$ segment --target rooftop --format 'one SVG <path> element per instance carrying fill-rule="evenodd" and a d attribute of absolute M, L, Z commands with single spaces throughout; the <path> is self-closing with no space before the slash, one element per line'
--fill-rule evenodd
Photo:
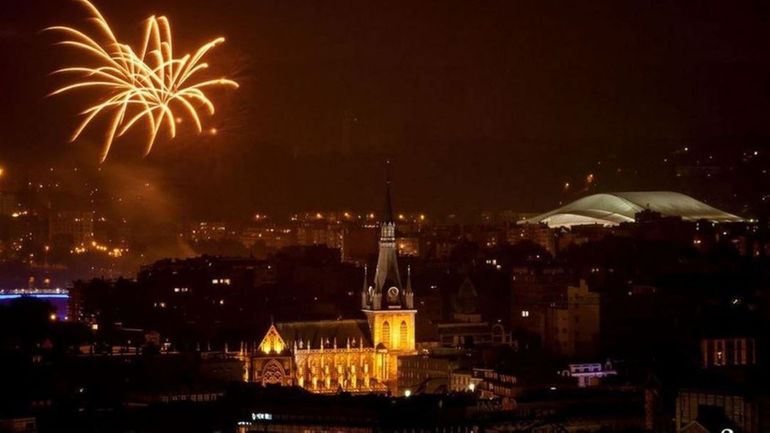
<path fill-rule="evenodd" d="M 550 227 L 568 227 L 580 225 L 595 224 L 607 226 L 618 225 L 625 222 L 633 222 L 637 213 L 646 210 L 657 212 L 664 216 L 679 217 L 686 221 L 706 220 L 716 222 L 743 222 L 743 218 L 720 210 L 684 194 L 670 191 L 643 191 L 641 192 L 623 192 L 595 194 L 581 198 L 556 209 L 523 221 L 526 224 L 546 224 Z"/>

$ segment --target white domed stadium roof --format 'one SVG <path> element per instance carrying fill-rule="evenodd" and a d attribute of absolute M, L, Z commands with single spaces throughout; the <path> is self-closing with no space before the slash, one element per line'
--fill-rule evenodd
<path fill-rule="evenodd" d="M 745 220 L 741 217 L 719 210 L 682 193 L 667 191 L 650 191 L 646 192 L 624 192 L 595 194 L 581 198 L 559 208 L 521 222 L 532 224 L 544 223 L 551 227 L 569 227 L 576 225 L 596 224 L 605 225 L 617 225 L 624 222 L 634 222 L 636 214 L 646 209 L 657 212 L 665 216 L 675 216 L 687 221 L 706 220 L 717 222 L 740 222 Z"/>

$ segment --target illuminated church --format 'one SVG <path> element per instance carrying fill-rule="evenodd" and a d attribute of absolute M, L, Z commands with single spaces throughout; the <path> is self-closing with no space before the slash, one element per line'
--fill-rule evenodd
<path fill-rule="evenodd" d="M 386 189 L 386 202 L 384 215 L 380 225 L 379 253 L 374 279 L 370 284 L 366 267 L 364 271 L 364 284 L 360 294 L 362 311 L 366 318 L 360 319 L 276 323 L 272 324 L 254 353 L 246 357 L 247 379 L 252 382 L 290 386 L 299 386 L 317 393 L 351 392 L 356 393 L 383 392 L 395 389 L 399 356 L 415 354 L 415 309 L 409 269 L 405 286 L 402 282 L 397 261 L 395 228 L 388 181 Z"/>

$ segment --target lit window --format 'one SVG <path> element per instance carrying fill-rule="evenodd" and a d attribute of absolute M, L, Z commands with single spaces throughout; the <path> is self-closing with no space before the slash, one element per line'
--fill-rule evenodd
<path fill-rule="evenodd" d="M 386 347 L 390 347 L 391 346 L 390 337 L 390 326 L 389 324 L 386 320 L 383 324 L 381 333 L 381 337 L 382 343 L 386 345 Z"/>
<path fill-rule="evenodd" d="M 522 310 L 521 312 L 521 316 L 525 318 L 528 317 L 529 317 L 529 311 L 527 310 Z"/>

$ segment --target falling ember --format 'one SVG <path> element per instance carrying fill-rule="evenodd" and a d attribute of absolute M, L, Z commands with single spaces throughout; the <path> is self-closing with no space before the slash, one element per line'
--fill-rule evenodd
<path fill-rule="evenodd" d="M 98 88 L 104 90 L 104 96 L 99 103 L 88 108 L 81 113 L 85 118 L 76 129 L 70 141 L 75 141 L 94 118 L 101 113 L 111 113 L 111 119 L 101 156 L 101 162 L 106 159 L 114 139 L 123 135 L 139 121 L 145 121 L 151 131 L 145 150 L 145 155 L 149 154 L 161 127 L 166 126 L 171 138 L 175 138 L 177 125 L 183 119 L 174 114 L 175 108 L 185 114 L 195 123 L 198 133 L 204 132 L 198 110 L 202 105 L 212 116 L 215 111 L 213 104 L 204 92 L 207 87 L 218 86 L 238 87 L 237 82 L 224 78 L 200 81 L 194 81 L 195 75 L 208 68 L 208 64 L 200 62 L 207 52 L 225 41 L 221 37 L 204 44 L 193 54 L 187 54 L 178 58 L 174 58 L 170 23 L 165 16 L 152 16 L 146 21 L 142 43 L 138 52 L 126 44 L 119 42 L 108 23 L 95 6 L 87 0 L 78 0 L 88 9 L 107 43 L 101 44 L 83 32 L 72 27 L 57 26 L 46 29 L 61 32 L 69 38 L 57 44 L 77 48 L 93 56 L 99 62 L 94 66 L 78 66 L 59 69 L 53 73 L 71 73 L 80 74 L 80 80 L 54 91 L 50 96 L 81 88 Z M 213 127 L 210 132 L 217 133 Z"/>

